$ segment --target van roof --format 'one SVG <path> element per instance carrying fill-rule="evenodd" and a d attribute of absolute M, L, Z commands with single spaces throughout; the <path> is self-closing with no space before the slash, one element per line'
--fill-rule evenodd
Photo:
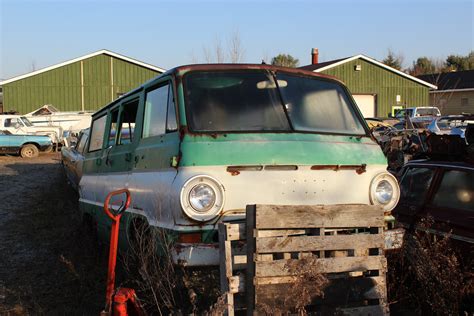
<path fill-rule="evenodd" d="M 195 71 L 214 71 L 237 70 L 264 70 L 289 73 L 296 74 L 318 78 L 324 78 L 344 84 L 345 83 L 336 77 L 320 73 L 304 70 L 300 68 L 292 68 L 263 64 L 191 64 L 189 65 L 184 65 L 173 68 L 144 83 L 140 86 L 128 92 L 117 99 L 98 110 L 92 116 L 96 116 L 101 112 L 117 103 L 122 99 L 141 90 L 146 87 L 153 85 L 158 78 L 171 75 L 177 76 L 181 76 L 188 72 Z"/>

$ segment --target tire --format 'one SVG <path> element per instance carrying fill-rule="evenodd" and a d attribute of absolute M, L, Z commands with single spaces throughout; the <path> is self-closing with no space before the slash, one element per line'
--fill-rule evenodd
<path fill-rule="evenodd" d="M 30 144 L 26 144 L 21 148 L 20 153 L 21 157 L 26 158 L 33 158 L 38 156 L 39 155 L 39 151 L 37 147 L 34 145 Z"/>

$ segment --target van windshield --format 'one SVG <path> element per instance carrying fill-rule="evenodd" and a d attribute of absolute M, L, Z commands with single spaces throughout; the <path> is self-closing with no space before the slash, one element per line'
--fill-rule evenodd
<path fill-rule="evenodd" d="M 402 109 L 400 110 L 396 110 L 396 112 L 395 117 L 399 119 L 403 119 L 406 115 L 410 117 L 412 117 L 413 111 L 413 109 Z"/>
<path fill-rule="evenodd" d="M 22 116 L 21 119 L 26 126 L 29 127 L 33 126 L 33 125 L 26 117 Z"/>
<path fill-rule="evenodd" d="M 188 124 L 192 131 L 205 132 L 293 132 L 318 132 L 339 134 L 364 135 L 365 131 L 360 119 L 357 115 L 351 102 L 342 86 L 337 83 L 320 79 L 281 73 L 274 75 L 269 72 L 259 71 L 220 72 L 191 72 L 185 76 L 185 95 Z"/>

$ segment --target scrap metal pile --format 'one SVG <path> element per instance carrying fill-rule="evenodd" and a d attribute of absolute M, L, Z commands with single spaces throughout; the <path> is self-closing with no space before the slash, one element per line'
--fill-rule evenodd
<path fill-rule="evenodd" d="M 436 118 L 429 124 L 408 118 L 401 122 L 396 122 L 392 125 L 381 120 L 369 122 L 372 134 L 382 149 L 388 161 L 388 169 L 396 173 L 404 164 L 413 159 L 425 159 L 427 158 L 445 160 L 459 160 L 474 161 L 474 116 L 470 115 L 465 116 L 447 117 Z"/>

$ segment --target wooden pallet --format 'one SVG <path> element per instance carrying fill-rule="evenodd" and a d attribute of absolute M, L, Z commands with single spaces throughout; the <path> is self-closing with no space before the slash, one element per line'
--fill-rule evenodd
<path fill-rule="evenodd" d="M 247 206 L 245 222 L 223 223 L 219 224 L 219 237 L 221 257 L 221 288 L 227 297 L 227 315 L 233 315 L 235 311 L 246 310 L 248 315 L 262 311 L 277 313 L 283 307 L 295 307 L 298 302 L 298 291 L 314 293 L 314 281 L 306 281 L 323 276 L 328 280 L 324 288 L 324 297 L 311 297 L 305 308 L 318 314 L 359 315 L 388 315 L 386 300 L 386 260 L 383 254 L 384 241 L 383 230 L 384 222 L 382 209 L 374 205 L 344 205 L 290 206 L 256 205 Z"/>

